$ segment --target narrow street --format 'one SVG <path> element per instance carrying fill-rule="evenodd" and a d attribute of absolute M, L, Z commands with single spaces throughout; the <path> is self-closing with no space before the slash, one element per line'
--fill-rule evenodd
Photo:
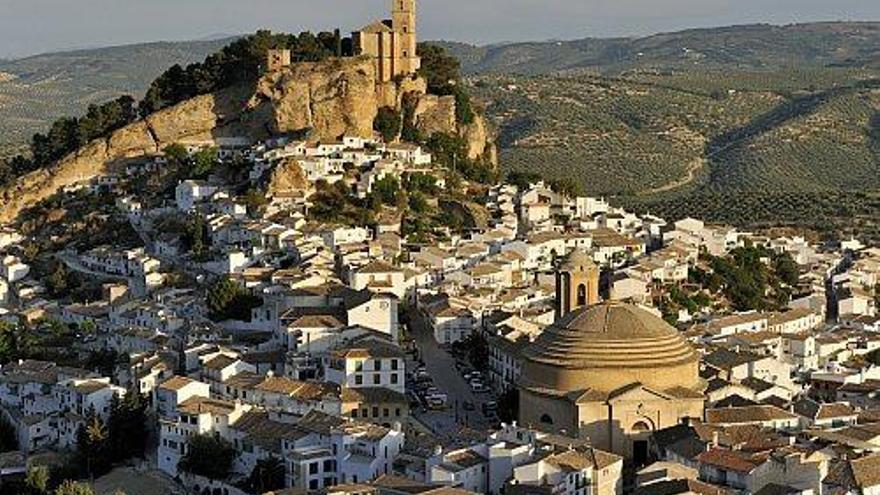
<path fill-rule="evenodd" d="M 462 425 L 477 430 L 486 430 L 493 426 L 482 414 L 482 404 L 494 399 L 490 393 L 474 394 L 468 384 L 455 366 L 456 360 L 452 355 L 438 345 L 422 314 L 416 310 L 412 310 L 408 313 L 410 324 L 410 334 L 415 341 L 428 373 L 433 379 L 436 387 L 448 397 L 447 409 L 442 411 L 417 412 L 419 419 L 426 423 L 439 435 L 453 436 Z M 466 401 L 474 405 L 474 410 L 467 411 L 464 407 Z"/>

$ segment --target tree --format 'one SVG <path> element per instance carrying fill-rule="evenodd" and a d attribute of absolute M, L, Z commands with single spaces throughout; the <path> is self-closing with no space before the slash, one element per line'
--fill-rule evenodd
<path fill-rule="evenodd" d="M 77 460 L 86 476 L 93 479 L 107 473 L 110 469 L 112 462 L 109 451 L 107 427 L 92 408 L 87 415 L 85 425 L 81 426 L 77 433 Z"/>
<path fill-rule="evenodd" d="M 249 490 L 255 493 L 264 493 L 285 488 L 286 484 L 286 470 L 283 460 L 273 456 L 267 458 L 258 460 L 246 483 Z"/>
<path fill-rule="evenodd" d="M 797 286 L 800 276 L 800 271 L 797 264 L 789 253 L 783 253 L 775 256 L 773 262 L 774 270 L 776 277 L 784 283 L 791 287 Z"/>
<path fill-rule="evenodd" d="M 91 351 L 86 358 L 84 364 L 87 369 L 94 370 L 102 376 L 115 376 L 116 370 L 118 364 L 129 365 L 129 356 L 126 354 L 119 354 L 116 350 L 103 348 L 102 349 Z"/>
<path fill-rule="evenodd" d="M 501 394 L 498 399 L 498 413 L 499 419 L 503 422 L 509 423 L 518 419 L 519 415 L 519 393 L 518 389 L 514 387 Z"/>
<path fill-rule="evenodd" d="M 58 299 L 65 297 L 68 293 L 69 285 L 69 273 L 64 262 L 55 262 L 51 273 L 46 278 L 47 289 L 53 298 Z"/>
<path fill-rule="evenodd" d="M 397 201 L 397 197 L 400 190 L 400 185 L 397 178 L 388 174 L 374 183 L 372 189 L 372 193 L 383 203 L 387 205 L 395 205 Z"/>
<path fill-rule="evenodd" d="M 0 452 L 5 452 L 15 450 L 18 448 L 18 442 L 15 427 L 3 418 L 0 418 Z"/>
<path fill-rule="evenodd" d="M 433 175 L 419 172 L 415 173 L 412 173 L 407 176 L 406 187 L 407 191 L 412 192 L 418 192 L 431 195 L 435 195 L 439 193 L 439 188 L 437 185 L 437 179 Z"/>
<path fill-rule="evenodd" d="M 382 137 L 384 142 L 389 143 L 394 141 L 400 132 L 401 126 L 401 114 L 393 108 L 385 106 L 379 109 L 374 121 L 373 126 L 375 131 L 379 132 Z"/>
<path fill-rule="evenodd" d="M 418 192 L 415 192 L 409 195 L 408 207 L 414 214 L 421 215 L 428 213 L 429 206 L 423 194 Z"/>
<path fill-rule="evenodd" d="M 180 167 L 187 163 L 189 159 L 189 154 L 186 148 L 182 144 L 175 143 L 164 148 L 163 151 L 164 155 L 169 164 L 175 167 Z"/>
<path fill-rule="evenodd" d="M 231 320 L 237 320 L 250 321 L 252 309 L 262 304 L 262 299 L 252 294 L 247 290 L 228 278 L 223 278 L 214 284 L 208 292 L 207 303 L 211 318 L 216 321 Z"/>
<path fill-rule="evenodd" d="M 218 149 L 211 147 L 198 150 L 192 157 L 193 165 L 189 175 L 193 178 L 198 178 L 202 179 L 207 177 L 219 164 L 217 150 Z"/>
<path fill-rule="evenodd" d="M 145 397 L 135 390 L 131 390 L 122 398 L 114 397 L 111 403 L 111 408 L 107 424 L 109 443 L 108 448 L 114 462 L 121 462 L 135 457 L 139 458 L 143 456 L 147 446 L 147 417 L 146 413 L 148 405 Z"/>
<path fill-rule="evenodd" d="M 48 490 L 50 475 L 49 469 L 45 466 L 37 465 L 38 466 L 33 466 L 28 469 L 25 480 L 25 486 L 27 495 L 44 495 L 48 493 Z"/>
<path fill-rule="evenodd" d="M 89 485 L 77 481 L 65 480 L 55 491 L 55 495 L 96 495 Z"/>
<path fill-rule="evenodd" d="M 429 92 L 441 96 L 453 94 L 454 88 L 460 80 L 460 62 L 454 57 L 449 55 L 443 47 L 429 43 L 420 43 L 417 48 L 418 55 L 422 58 L 419 73 L 427 82 Z"/>
<path fill-rule="evenodd" d="M 483 335 L 479 333 L 470 333 L 461 343 L 461 347 L 466 350 L 468 359 L 473 367 L 479 371 L 486 371 L 489 361 L 489 348 L 488 343 Z"/>
<path fill-rule="evenodd" d="M 21 325 L 17 325 L 6 322 L 0 322 L 0 365 L 20 359 L 24 359 L 32 355 L 36 344 L 34 336 L 28 329 Z"/>
<path fill-rule="evenodd" d="M 190 437 L 185 454 L 178 463 L 178 469 L 193 474 L 206 477 L 213 480 L 225 480 L 230 474 L 236 454 L 234 447 L 224 439 L 210 435 L 198 435 Z"/>
<path fill-rule="evenodd" d="M 203 217 L 197 213 L 193 213 L 189 218 L 185 230 L 183 240 L 192 253 L 196 260 L 205 260 L 207 256 L 208 252 L 205 239 L 207 227 Z"/>

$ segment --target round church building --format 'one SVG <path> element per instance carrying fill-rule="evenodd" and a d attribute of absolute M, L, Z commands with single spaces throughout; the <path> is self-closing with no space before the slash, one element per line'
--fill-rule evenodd
<path fill-rule="evenodd" d="M 520 380 L 520 423 L 541 430 L 589 439 L 595 447 L 621 455 L 640 463 L 648 457 L 648 438 L 652 431 L 676 425 L 686 418 L 703 418 L 705 382 L 699 377 L 699 355 L 676 329 L 645 309 L 629 304 L 611 302 L 581 307 L 563 315 L 523 351 L 523 362 Z"/>

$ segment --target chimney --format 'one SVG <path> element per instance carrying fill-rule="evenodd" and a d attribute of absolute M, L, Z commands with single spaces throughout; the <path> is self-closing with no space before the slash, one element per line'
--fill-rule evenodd
<path fill-rule="evenodd" d="M 710 444 L 712 448 L 718 448 L 720 445 L 719 432 L 715 430 L 712 434 L 712 439 L 711 444 Z"/>

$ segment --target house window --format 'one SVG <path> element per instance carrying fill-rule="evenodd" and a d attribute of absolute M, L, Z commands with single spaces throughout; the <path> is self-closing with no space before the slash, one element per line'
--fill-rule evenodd
<path fill-rule="evenodd" d="M 309 489 L 312 490 L 317 490 L 318 488 L 318 481 L 317 479 L 313 479 L 309 481 Z"/>
<path fill-rule="evenodd" d="M 388 417 L 390 413 L 388 408 L 384 408 L 383 411 L 383 417 Z"/>
<path fill-rule="evenodd" d="M 309 464 L 309 474 L 318 474 L 319 470 L 319 463 L 317 462 L 313 462 Z"/>
<path fill-rule="evenodd" d="M 377 374 L 376 373 L 373 377 L 373 382 L 376 386 L 377 385 L 381 384 L 381 375 Z"/>
<path fill-rule="evenodd" d="M 377 418 L 379 417 L 379 408 L 376 406 L 375 405 L 372 409 L 372 417 Z"/>
<path fill-rule="evenodd" d="M 382 363 L 380 359 L 378 359 L 374 361 L 374 370 L 377 371 L 381 371 L 382 369 Z"/>
<path fill-rule="evenodd" d="M 363 376 L 359 374 L 355 376 L 355 384 L 358 385 L 362 385 L 363 383 Z"/>
<path fill-rule="evenodd" d="M 398 370 L 399 364 L 398 359 L 392 359 L 391 362 L 391 370 Z"/>
<path fill-rule="evenodd" d="M 399 374 L 395 373 L 390 375 L 390 380 L 391 384 L 397 384 L 399 380 L 398 375 Z"/>

